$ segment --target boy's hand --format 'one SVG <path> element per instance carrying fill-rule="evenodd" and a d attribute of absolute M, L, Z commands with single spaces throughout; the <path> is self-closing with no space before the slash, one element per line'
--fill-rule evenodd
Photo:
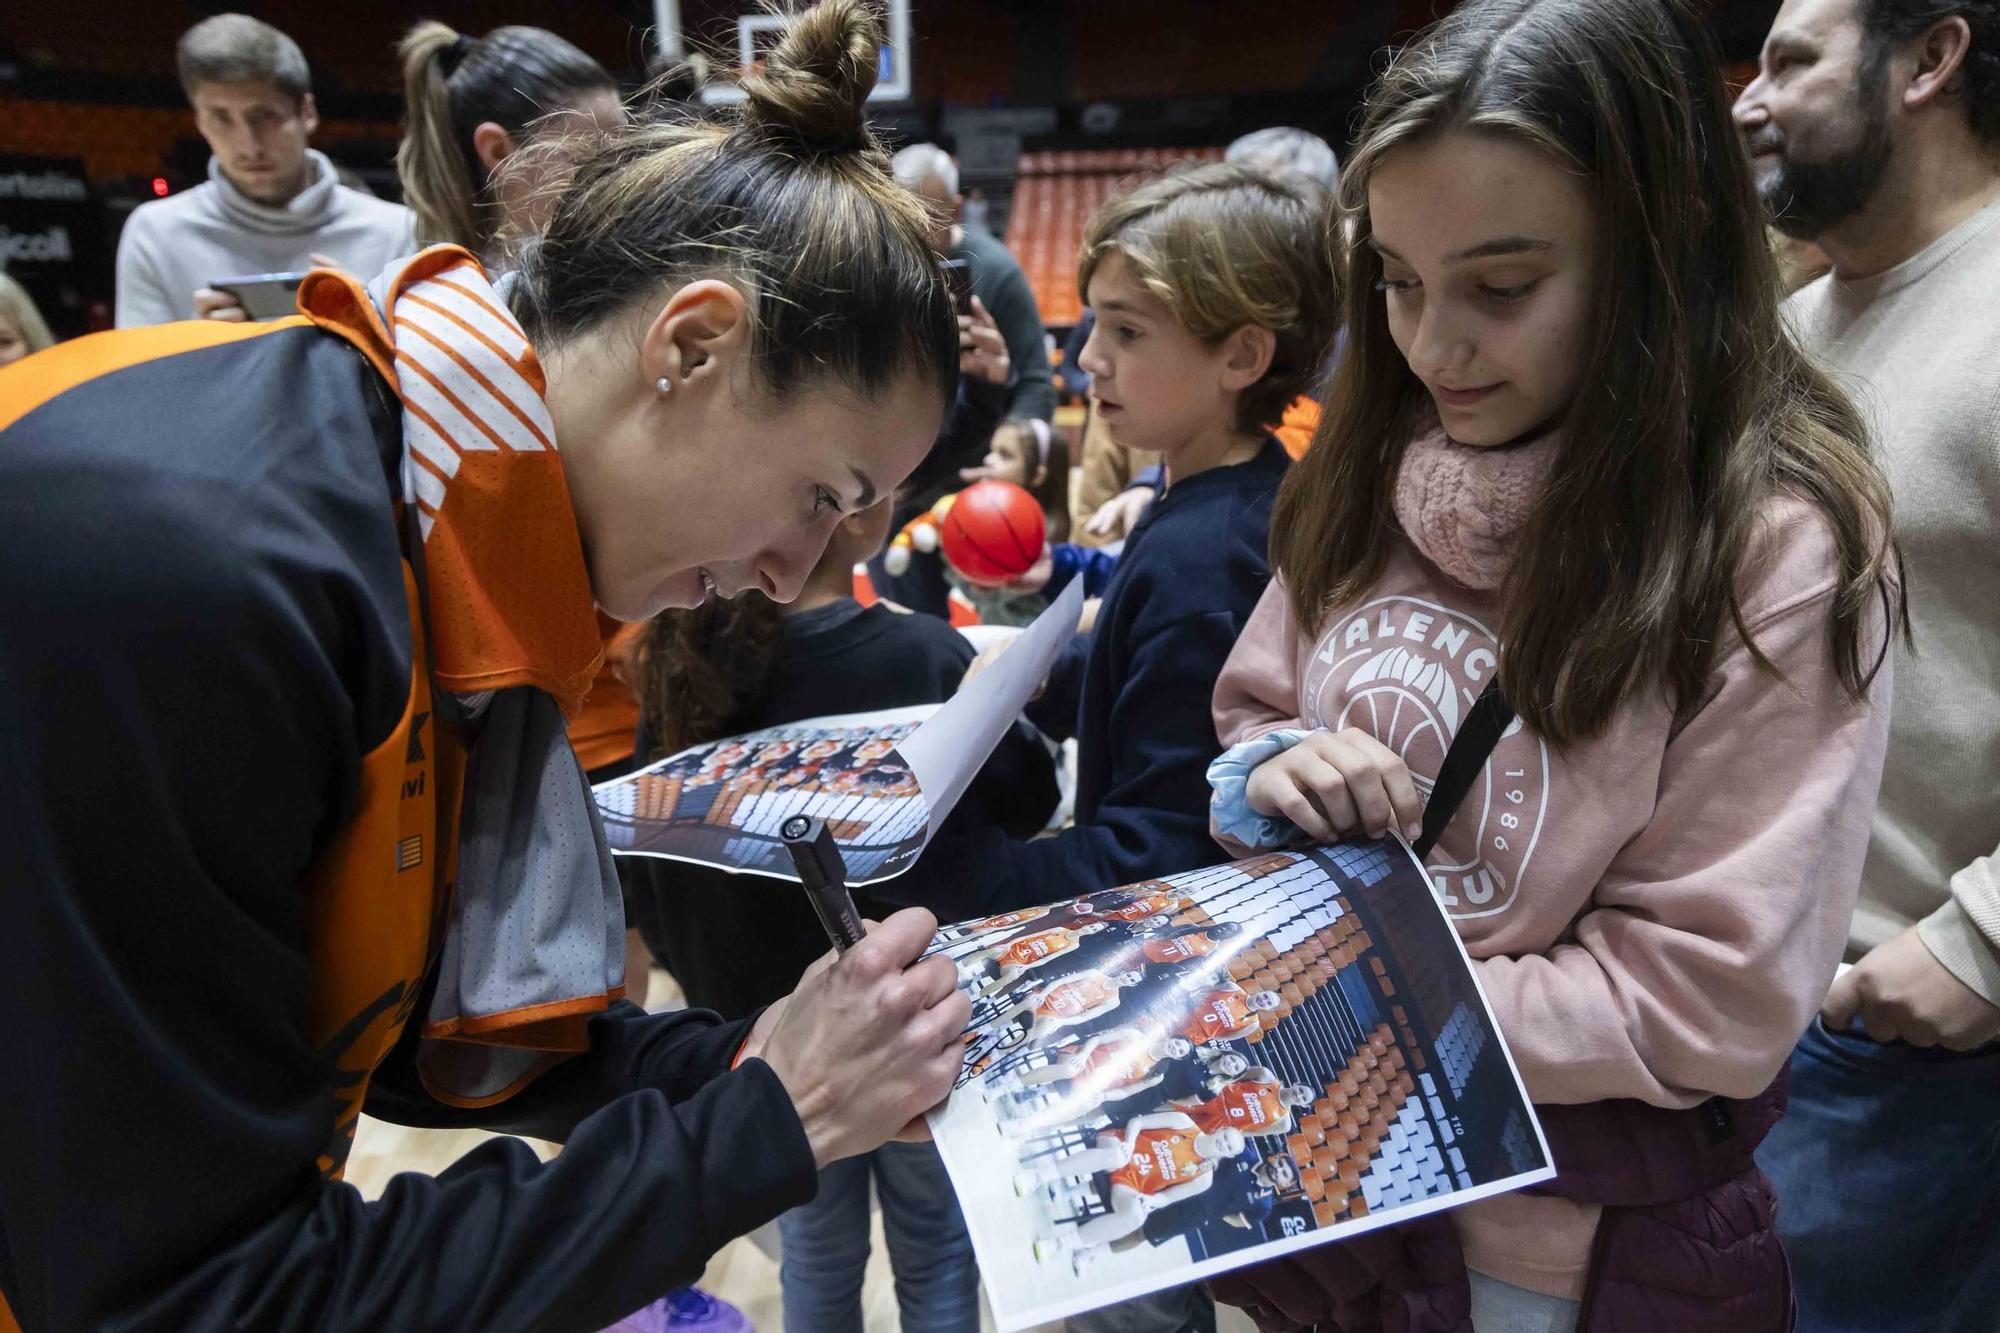
<path fill-rule="evenodd" d="M 1014 643 L 1011 637 L 980 652 L 968 666 L 959 686 L 960 691 L 970 684 L 994 663 Z"/>
<path fill-rule="evenodd" d="M 1027 570 L 1004 585 L 1008 590 L 1022 592 L 1039 592 L 1049 583 L 1053 570 L 1051 547 L 1046 541 L 1036 562 Z"/>
<path fill-rule="evenodd" d="M 969 664 L 958 688 L 961 692 L 1000 658 L 1019 636 L 1011 636 L 1005 640 L 984 650 Z M 1030 699 L 1039 699 L 1045 690 L 1048 681 L 1044 678 L 1036 687 Z"/>
<path fill-rule="evenodd" d="M 1246 788 L 1247 803 L 1259 814 L 1285 816 L 1316 842 L 1332 842 L 1359 831 L 1378 838 L 1396 827 L 1412 840 L 1421 835 L 1423 807 L 1403 759 L 1364 731 L 1351 728 L 1339 732 L 1317 731 L 1290 749 L 1251 772 Z"/>

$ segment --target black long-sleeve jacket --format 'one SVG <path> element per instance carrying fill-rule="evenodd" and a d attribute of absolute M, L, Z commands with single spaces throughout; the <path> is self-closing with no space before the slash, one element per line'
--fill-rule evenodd
<path fill-rule="evenodd" d="M 413 633 L 395 508 L 399 426 L 394 393 L 352 344 L 329 330 L 294 319 L 260 326 L 176 325 L 83 338 L 0 371 L 0 1038 L 0 1327 L 9 1312 L 27 1329 L 597 1329 L 696 1275 L 713 1250 L 815 1192 L 813 1158 L 783 1085 L 761 1061 L 728 1070 L 747 1028 L 703 1013 L 650 1017 L 623 1003 L 591 1021 L 591 1046 L 504 1103 L 473 1111 L 445 1106 L 421 1091 L 396 1025 L 422 1007 L 439 905 L 428 871 L 329 941 L 326 912 L 350 875 L 375 874 L 364 832 L 389 825 L 432 732 L 416 708 Z M 339 1180 L 361 1087 L 368 1113 L 414 1125 L 482 1125 L 564 1141 L 563 1154 L 545 1166 L 522 1143 L 493 1141 L 436 1177 L 401 1176 L 373 1203 Z M 351 1013 L 325 1013 L 328 994 L 375 994 Z"/>

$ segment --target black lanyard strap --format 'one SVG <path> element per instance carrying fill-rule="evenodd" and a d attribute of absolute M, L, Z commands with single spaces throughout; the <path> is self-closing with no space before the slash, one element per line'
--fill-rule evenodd
<path fill-rule="evenodd" d="M 1421 837 L 1411 846 L 1419 860 L 1426 858 L 1466 797 L 1503 733 L 1515 719 L 1515 712 L 1505 698 L 1495 674 L 1475 701 L 1465 720 L 1449 744 L 1424 812 Z"/>

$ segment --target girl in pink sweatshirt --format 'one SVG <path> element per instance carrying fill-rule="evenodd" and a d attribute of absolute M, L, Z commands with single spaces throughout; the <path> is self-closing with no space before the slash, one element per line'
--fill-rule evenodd
<path fill-rule="evenodd" d="M 1313 446 L 1283 484 L 1272 523 L 1273 581 L 1217 685 L 1216 836 L 1240 849 L 1398 829 L 1415 839 L 1431 782 L 1474 701 L 1496 679 L 1519 720 L 1506 730 L 1427 862 L 1438 895 L 1461 933 L 1534 1101 L 1577 1104 L 1627 1098 L 1674 1109 L 1765 1090 L 1819 1004 L 1843 949 L 1882 763 L 1889 682 L 1886 636 L 1902 617 L 1886 491 L 1852 407 L 1802 358 L 1778 323 L 1777 288 L 1754 193 L 1706 37 L 1673 0 L 1488 0 L 1468 5 L 1406 49 L 1377 83 L 1342 184 L 1348 216 L 1340 246 L 1350 339 Z M 1598 1209 L 1544 1193 L 1481 1202 L 1455 1214 L 1478 1311 L 1539 1294 L 1558 1320 L 1582 1294 Z"/>

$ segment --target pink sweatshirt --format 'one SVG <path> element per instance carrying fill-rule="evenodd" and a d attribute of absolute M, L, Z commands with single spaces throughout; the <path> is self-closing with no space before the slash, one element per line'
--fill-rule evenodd
<path fill-rule="evenodd" d="M 1504 737 L 1427 863 L 1535 1101 L 1556 1104 L 1631 1097 L 1662 1106 L 1689 1107 L 1714 1094 L 1746 1098 L 1767 1086 L 1819 1006 L 1844 947 L 1884 759 L 1891 671 L 1883 666 L 1867 707 L 1849 701 L 1832 667 L 1828 614 L 1837 566 L 1832 536 L 1815 511 L 1790 498 L 1773 503 L 1739 588 L 1746 624 L 1784 680 L 1762 672 L 1734 636 L 1724 644 L 1705 695 L 1675 707 L 1663 698 L 1628 703 L 1601 735 L 1561 753 L 1517 724 Z M 1332 616 L 1312 639 L 1301 637 L 1279 583 L 1268 588 L 1218 680 L 1213 705 L 1221 742 L 1231 746 L 1278 727 L 1361 728 L 1402 754 L 1426 794 L 1452 736 L 1497 663 L 1497 596 L 1453 584 L 1401 537 L 1370 598 Z M 1470 1268 L 1552 1295 L 1579 1297 L 1597 1210 L 1552 1196 L 1512 1194 L 1455 1212 Z"/>

